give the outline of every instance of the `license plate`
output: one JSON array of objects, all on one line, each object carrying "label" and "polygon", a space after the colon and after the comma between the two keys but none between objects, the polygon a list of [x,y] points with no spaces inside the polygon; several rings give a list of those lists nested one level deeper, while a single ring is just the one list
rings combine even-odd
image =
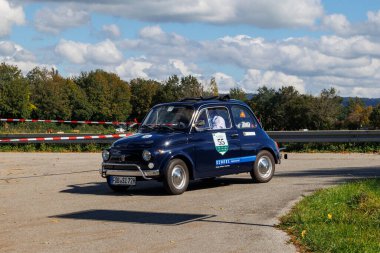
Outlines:
[{"label": "license plate", "polygon": [[111,184],[114,185],[136,185],[136,177],[131,177],[115,176],[111,176]]}]

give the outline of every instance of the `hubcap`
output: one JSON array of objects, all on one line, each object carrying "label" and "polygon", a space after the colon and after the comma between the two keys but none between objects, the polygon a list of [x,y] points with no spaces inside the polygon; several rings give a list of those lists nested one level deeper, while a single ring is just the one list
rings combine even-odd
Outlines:
[{"label": "hubcap", "polygon": [[185,171],[183,167],[179,165],[176,165],[173,169],[171,175],[173,186],[177,189],[181,189],[184,187],[186,180],[186,176]]},{"label": "hubcap", "polygon": [[266,156],[263,156],[259,159],[258,164],[258,172],[262,178],[267,178],[271,175],[272,169],[272,163],[270,158]]}]

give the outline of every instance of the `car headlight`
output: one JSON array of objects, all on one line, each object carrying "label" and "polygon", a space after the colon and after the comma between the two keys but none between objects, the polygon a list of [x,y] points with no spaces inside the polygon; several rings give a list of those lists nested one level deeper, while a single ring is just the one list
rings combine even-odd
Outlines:
[{"label": "car headlight", "polygon": [[109,160],[110,156],[110,152],[107,150],[103,150],[102,153],[102,157],[104,161],[105,161]]},{"label": "car headlight", "polygon": [[150,151],[146,150],[144,150],[142,154],[142,156],[145,161],[149,161],[150,160],[152,156]]}]

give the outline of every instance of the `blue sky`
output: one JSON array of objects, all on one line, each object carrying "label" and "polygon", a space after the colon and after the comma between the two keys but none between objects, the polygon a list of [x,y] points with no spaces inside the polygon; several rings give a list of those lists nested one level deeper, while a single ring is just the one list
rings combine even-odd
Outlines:
[{"label": "blue sky", "polygon": [[34,67],[57,68],[61,74],[68,76],[99,68],[116,73],[127,81],[136,77],[165,80],[171,75],[194,75],[206,85],[212,77],[216,78],[220,90],[225,92],[234,87],[240,87],[249,92],[255,92],[260,86],[279,87],[293,85],[301,92],[316,95],[323,89],[334,87],[344,96],[380,97],[380,1],[371,0],[351,1],[331,0],[327,1],[313,0],[188,0],[176,1],[172,0],[158,1],[145,0],[135,1],[110,0],[106,2],[98,0],[93,1],[81,0],[76,1],[0,0],[0,61],[16,65],[26,73]]}]

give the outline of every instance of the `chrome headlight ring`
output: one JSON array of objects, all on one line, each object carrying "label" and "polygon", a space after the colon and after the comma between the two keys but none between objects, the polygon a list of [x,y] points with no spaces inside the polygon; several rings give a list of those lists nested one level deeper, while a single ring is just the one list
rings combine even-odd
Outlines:
[{"label": "chrome headlight ring", "polygon": [[143,157],[144,161],[148,161],[147,162],[151,160],[152,156],[151,152],[147,150],[144,150],[142,153],[142,159]]}]

